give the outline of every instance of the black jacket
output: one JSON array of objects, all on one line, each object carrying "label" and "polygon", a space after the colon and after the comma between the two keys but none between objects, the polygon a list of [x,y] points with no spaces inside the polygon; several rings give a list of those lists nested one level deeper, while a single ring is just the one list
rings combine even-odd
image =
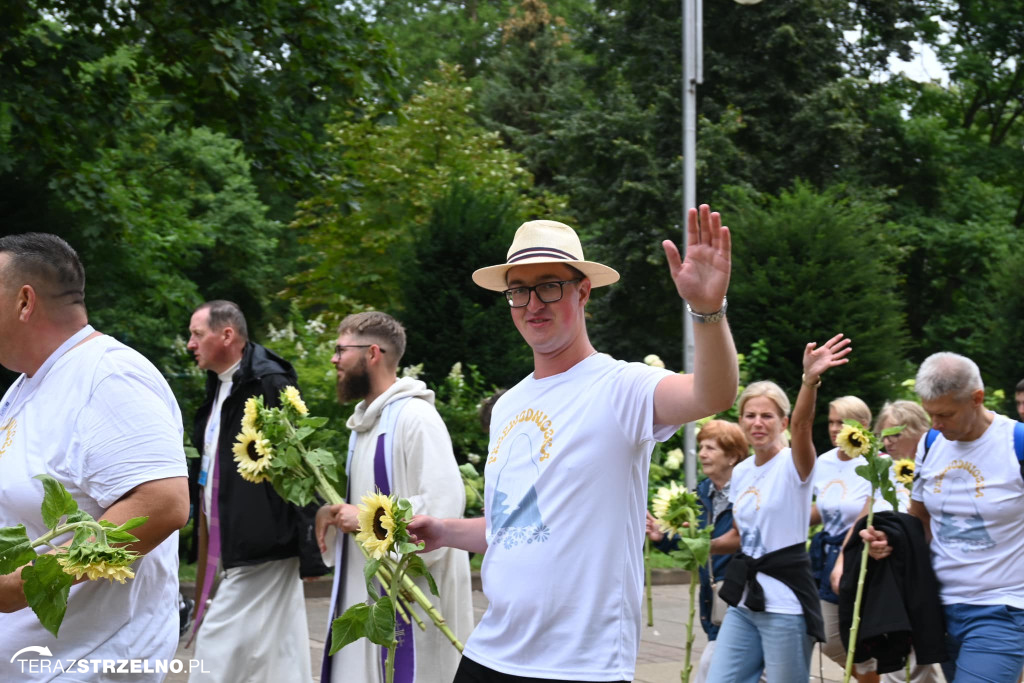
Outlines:
[{"label": "black jacket", "polygon": [[767,553],[755,559],[740,552],[735,554],[727,569],[719,595],[728,605],[736,606],[742,598],[744,588],[748,590],[745,604],[751,611],[764,611],[766,606],[763,589],[756,579],[756,573],[761,572],[780,581],[792,590],[800,602],[805,620],[805,632],[819,642],[825,642],[824,624],[817,592],[805,543],[796,544]]},{"label": "black jacket", "polygon": [[[280,391],[287,386],[298,386],[296,374],[291,364],[260,345],[247,342],[228,397],[222,405],[218,442],[219,496],[218,509],[221,533],[221,560],[225,569],[299,556],[301,576],[316,576],[327,573],[315,541],[313,522],[317,508],[315,503],[301,509],[283,500],[268,482],[257,484],[245,481],[238,473],[231,449],[240,431],[245,402],[249,397],[262,395],[266,406],[278,406]],[[204,433],[220,382],[216,373],[208,370],[205,402],[195,414],[192,441],[202,455],[204,446]],[[201,492],[198,482],[200,460],[192,459],[189,470],[190,497],[194,511],[199,511]],[[190,560],[195,561],[198,548],[198,514],[196,512]]]},{"label": "black jacket", "polygon": [[[873,527],[886,533],[892,548],[890,556],[882,560],[869,559],[865,579],[855,660],[860,662],[873,657],[877,659],[879,674],[901,670],[912,645],[918,664],[940,663],[947,659],[944,644],[944,617],[939,594],[939,584],[930,563],[930,551],[921,521],[909,514],[883,511],[873,515]],[[853,534],[844,552],[844,570],[840,585],[838,610],[840,631],[844,644],[848,644],[863,546],[859,533],[867,525],[865,516],[855,525]]]}]

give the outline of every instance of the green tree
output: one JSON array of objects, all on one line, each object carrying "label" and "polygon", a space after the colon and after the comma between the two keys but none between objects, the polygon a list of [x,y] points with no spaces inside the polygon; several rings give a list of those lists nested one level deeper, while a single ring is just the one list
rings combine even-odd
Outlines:
[{"label": "green tree", "polygon": [[[456,184],[516,199],[516,213],[522,217],[558,214],[565,201],[556,195],[534,189],[530,174],[522,167],[521,157],[503,147],[497,135],[482,128],[472,118],[472,90],[455,67],[445,67],[438,82],[424,82],[421,93],[412,98],[387,122],[376,116],[348,119],[332,127],[330,145],[336,156],[335,166],[322,192],[302,203],[293,226],[314,255],[304,262],[306,269],[294,278],[288,293],[298,296],[304,308],[331,308],[340,294],[378,309],[397,311],[403,310],[400,287],[402,270],[410,266],[412,244],[430,217],[434,203]],[[480,235],[485,235],[489,226],[479,226]]]},{"label": "green tree", "polygon": [[405,269],[401,284],[404,307],[401,317],[408,334],[407,363],[424,365],[424,379],[433,384],[440,384],[455,363],[476,367],[489,381],[510,388],[532,370],[532,355],[510,318],[508,305],[501,295],[478,287],[470,278],[472,270],[504,261],[508,246],[520,221],[514,199],[456,185],[432,207],[429,222],[415,238],[412,258],[416,266]]},{"label": "green tree", "polygon": [[[752,347],[760,338],[767,341],[771,356],[765,376],[751,379],[773,379],[794,396],[799,386],[804,345],[812,340],[821,343],[840,331],[853,340],[851,362],[830,372],[822,397],[855,394],[874,407],[890,397],[891,390],[909,374],[904,356],[906,328],[900,308],[898,275],[894,266],[898,247],[887,235],[889,227],[884,221],[886,207],[880,196],[845,186],[834,186],[820,192],[801,182],[777,197],[739,189],[728,192],[728,213],[741,225],[757,226],[757,239],[734,240],[734,267],[730,290],[730,323],[739,348]],[[825,416],[820,413],[818,422],[823,425]],[[820,442],[826,442],[822,429]]]}]

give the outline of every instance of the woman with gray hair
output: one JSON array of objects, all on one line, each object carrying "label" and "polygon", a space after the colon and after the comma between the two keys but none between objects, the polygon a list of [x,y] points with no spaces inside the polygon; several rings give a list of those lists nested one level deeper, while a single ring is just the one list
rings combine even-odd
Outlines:
[{"label": "woman with gray hair", "polygon": [[[947,679],[955,683],[986,680],[1011,683],[1020,676],[1024,663],[1024,457],[1024,425],[984,408],[984,390],[978,366],[968,358],[950,353],[938,353],[926,358],[918,373],[915,387],[938,435],[929,445],[925,438],[917,447],[910,513],[922,520],[930,545],[932,565],[940,584],[940,595],[946,622],[950,661],[942,666]],[[870,526],[859,533],[874,560],[883,560],[893,553],[886,534]]]}]

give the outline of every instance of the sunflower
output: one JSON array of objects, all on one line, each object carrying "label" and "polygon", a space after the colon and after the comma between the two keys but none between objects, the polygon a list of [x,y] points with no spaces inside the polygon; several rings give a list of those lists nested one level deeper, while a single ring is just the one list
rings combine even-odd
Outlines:
[{"label": "sunflower", "polygon": [[383,495],[379,490],[373,494],[363,495],[362,500],[363,504],[358,506],[359,531],[356,539],[370,554],[375,559],[381,559],[391,548],[394,542],[394,534],[396,523],[393,512],[393,500],[388,496]]},{"label": "sunflower", "polygon": [[254,432],[260,428],[257,423],[259,414],[257,401],[256,397],[251,397],[244,403],[244,411],[241,423],[243,431],[247,429]]},{"label": "sunflower", "polygon": [[301,397],[299,390],[293,386],[286,386],[282,393],[282,401],[291,405],[298,414],[304,416],[308,414],[308,409]]},{"label": "sunflower", "polygon": [[234,459],[238,465],[238,470],[242,478],[253,483],[259,483],[267,479],[264,471],[272,459],[274,454],[269,442],[260,431],[244,428],[238,436],[233,448]]},{"label": "sunflower", "polygon": [[663,531],[681,535],[684,522],[688,521],[690,517],[685,511],[689,507],[696,515],[699,511],[697,507],[699,504],[696,495],[690,492],[686,488],[679,486],[677,482],[671,482],[669,486],[660,488],[657,492],[652,502],[652,511]]},{"label": "sunflower", "polygon": [[871,450],[871,441],[869,435],[861,428],[852,424],[845,424],[836,439],[837,446],[850,458],[856,458],[865,454]]},{"label": "sunflower", "polygon": [[908,487],[912,486],[915,472],[915,461],[911,458],[897,460],[893,466],[896,480]]},{"label": "sunflower", "polygon": [[116,548],[94,543],[85,543],[66,553],[58,555],[57,560],[64,572],[79,579],[86,575],[89,580],[106,579],[112,582],[116,580],[123,584],[127,580],[135,577],[130,565],[138,558],[139,554],[120,547]]}]

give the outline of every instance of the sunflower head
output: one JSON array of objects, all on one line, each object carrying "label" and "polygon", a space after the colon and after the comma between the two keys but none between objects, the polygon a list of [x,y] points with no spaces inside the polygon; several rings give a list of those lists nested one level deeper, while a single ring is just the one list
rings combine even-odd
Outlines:
[{"label": "sunflower head", "polygon": [[696,518],[699,513],[700,505],[698,497],[684,487],[673,481],[669,486],[660,488],[653,499],[652,508],[653,513],[663,531],[683,535],[684,523]]},{"label": "sunflower head", "polygon": [[243,431],[247,429],[251,431],[258,431],[260,427],[259,422],[259,403],[262,398],[251,397],[244,403],[244,410],[241,424]]},{"label": "sunflower head", "polygon": [[359,529],[356,539],[370,554],[375,559],[380,559],[390,551],[395,541],[396,521],[394,513],[395,502],[391,497],[383,495],[379,490],[377,492],[362,496],[362,504],[358,506],[358,515]]},{"label": "sunflower head", "polygon": [[915,461],[911,458],[897,460],[893,465],[896,480],[908,487],[912,486],[915,470]]},{"label": "sunflower head", "polygon": [[259,483],[266,480],[267,476],[264,472],[269,465],[274,456],[274,452],[269,441],[259,431],[243,428],[242,432],[237,436],[237,440],[232,449],[234,459],[238,466],[239,473],[243,478],[253,483]]},{"label": "sunflower head", "polygon": [[123,584],[126,579],[135,578],[131,565],[140,555],[121,547],[113,547],[96,542],[85,542],[73,547],[56,557],[64,572],[80,580],[85,575],[89,580],[106,579],[112,582],[116,580]]},{"label": "sunflower head", "polygon": [[843,426],[836,439],[837,446],[850,458],[855,458],[869,453],[872,447],[871,436],[861,427],[855,424],[848,424]]},{"label": "sunflower head", "polygon": [[282,390],[281,399],[283,404],[291,406],[299,415],[304,416],[308,415],[308,409],[301,397],[299,390],[293,386],[287,386]]}]

